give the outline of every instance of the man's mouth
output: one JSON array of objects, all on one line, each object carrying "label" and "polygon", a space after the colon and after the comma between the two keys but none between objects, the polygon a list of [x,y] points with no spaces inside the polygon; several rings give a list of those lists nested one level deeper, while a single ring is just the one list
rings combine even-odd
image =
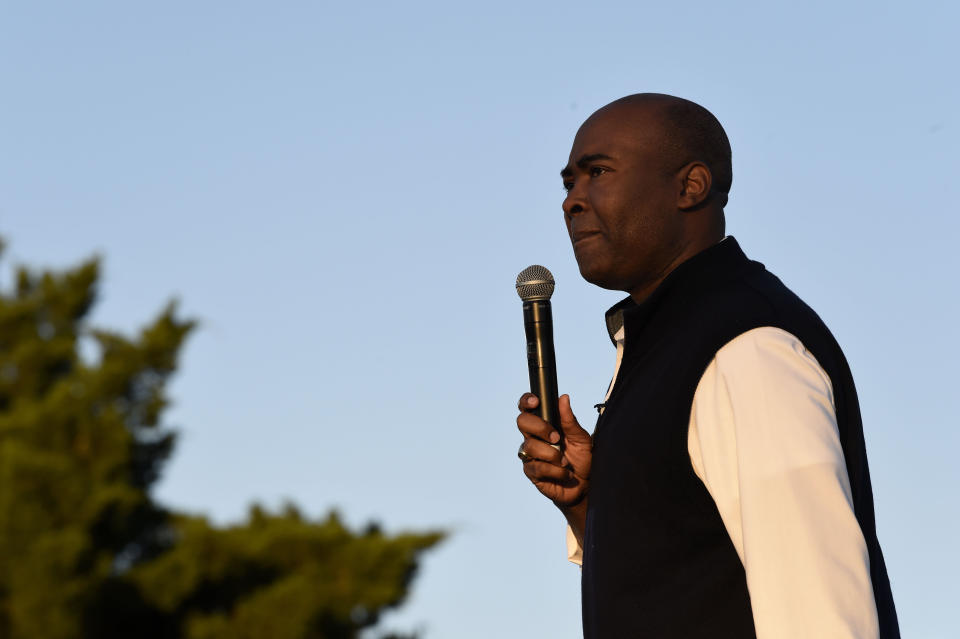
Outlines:
[{"label": "man's mouth", "polygon": [[574,233],[572,237],[572,241],[573,245],[577,245],[579,243],[592,237],[600,236],[600,232],[596,230],[586,230],[584,231],[578,231]]}]

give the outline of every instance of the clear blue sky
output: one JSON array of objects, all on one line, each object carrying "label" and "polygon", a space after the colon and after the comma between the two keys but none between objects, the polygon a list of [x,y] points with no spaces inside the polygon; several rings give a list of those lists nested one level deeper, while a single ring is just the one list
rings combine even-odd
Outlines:
[{"label": "clear blue sky", "polygon": [[174,384],[169,422],[181,430],[178,450],[157,493],[164,502],[227,522],[241,518],[252,499],[276,506],[289,497],[316,517],[335,506],[355,525],[375,517],[389,529],[445,527],[454,535],[426,560],[410,603],[385,621],[395,628],[422,627],[428,638],[579,637],[579,572],[564,559],[562,519],[521,476],[514,403],[527,384],[520,310],[512,280],[529,263],[545,263],[558,279],[554,303],[560,384],[585,422],[604,391],[614,364],[601,313],[620,296],[593,288],[579,278],[562,224],[560,170],[579,122],[600,106],[629,92],[656,91],[685,96],[710,108],[727,127],[735,158],[727,231],[822,314],[848,355],[860,392],[883,545],[906,638],[955,637],[959,554],[957,364],[960,357],[958,286],[960,99],[955,2],[697,2],[507,3],[166,2],[8,3],[0,12],[0,233],[10,241],[2,281],[14,262],[66,267],[96,252],[104,256],[105,275],[95,321],[132,332],[173,296],[203,325],[191,340]]}]

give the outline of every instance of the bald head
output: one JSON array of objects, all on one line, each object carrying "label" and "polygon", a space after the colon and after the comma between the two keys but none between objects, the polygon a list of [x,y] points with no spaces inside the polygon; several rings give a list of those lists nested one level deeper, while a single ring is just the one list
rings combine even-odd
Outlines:
[{"label": "bald head", "polygon": [[638,94],[619,99],[595,112],[578,130],[566,165],[560,173],[567,193],[563,203],[564,217],[583,278],[601,287],[628,291],[638,301],[643,300],[672,269],[693,255],[721,241],[724,236],[724,209],[732,179],[729,142],[718,120],[694,102],[660,94]]},{"label": "bald head", "polygon": [[[711,197],[715,205],[722,209],[725,205],[732,183],[731,147],[724,129],[715,116],[703,107],[689,100],[664,94],[652,93],[640,93],[623,97],[601,108],[588,118],[584,127],[596,118],[611,117],[616,118],[624,128],[630,130],[633,135],[648,138],[653,137],[652,143],[658,148],[666,170],[672,171],[692,162],[702,162],[709,170],[712,176]],[[657,125],[651,128],[651,121]]]}]

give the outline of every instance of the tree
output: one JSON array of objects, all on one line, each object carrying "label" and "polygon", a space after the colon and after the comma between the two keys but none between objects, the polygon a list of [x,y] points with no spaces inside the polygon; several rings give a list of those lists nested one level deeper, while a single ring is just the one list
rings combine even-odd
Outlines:
[{"label": "tree", "polygon": [[[385,535],[375,524],[360,532],[350,531],[333,512],[321,521],[309,521],[292,505],[273,515],[254,505],[245,523],[219,529],[202,517],[182,515],[154,502],[150,493],[173,449],[176,435],[160,421],[168,400],[164,389],[194,322],[179,318],[172,303],[134,338],[88,327],[86,319],[94,303],[100,265],[95,259],[60,273],[17,268],[13,291],[0,291],[0,638],[21,639],[127,638],[347,639],[376,624],[383,610],[399,605],[407,594],[422,552],[441,540],[442,532]],[[79,345],[88,338],[96,347],[97,357],[81,357]]]}]

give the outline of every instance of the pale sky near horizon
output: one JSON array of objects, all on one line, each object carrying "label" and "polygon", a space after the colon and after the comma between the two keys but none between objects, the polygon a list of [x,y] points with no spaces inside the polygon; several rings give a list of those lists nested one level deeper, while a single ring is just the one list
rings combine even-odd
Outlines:
[{"label": "pale sky near horizon", "polygon": [[960,135],[956,4],[945,2],[694,2],[488,3],[170,2],[152,6],[123,2],[7,4],[0,12],[0,234],[8,241],[0,282],[7,284],[12,263],[65,267],[98,252],[105,260],[95,323],[133,332],[174,296],[201,325],[185,349],[167,420],[182,436],[156,496],[172,506],[236,522],[254,499],[275,507],[289,498],[315,518],[335,506],[356,526],[375,518],[390,530],[442,527],[453,535],[425,558],[409,603],[385,619],[386,627],[423,629],[425,638],[580,637],[579,570],[565,561],[562,517],[526,483],[517,460],[516,401],[527,385],[520,303],[512,286],[517,273],[532,262],[549,266],[557,279],[554,307],[560,387],[590,426],[615,362],[601,316],[620,296],[581,281],[562,225],[560,171],[577,127],[596,108],[627,93],[656,90],[704,104],[724,123],[733,147],[734,180],[727,212],[728,232],[820,313],[845,350],[858,385],[875,492],[878,527],[905,638],[956,638],[955,606],[960,594],[956,392],[960,324],[957,181]]}]

